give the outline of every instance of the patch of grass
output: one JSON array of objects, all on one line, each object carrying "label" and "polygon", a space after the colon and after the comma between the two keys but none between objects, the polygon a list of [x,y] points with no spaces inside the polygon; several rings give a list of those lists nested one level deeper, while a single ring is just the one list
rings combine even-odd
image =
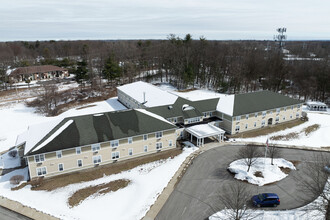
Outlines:
[{"label": "patch of grass", "polygon": [[286,174],[289,174],[291,171],[291,169],[289,168],[279,167],[282,172]]},{"label": "patch of grass", "polygon": [[261,171],[256,171],[254,174],[254,176],[262,178],[264,178],[264,177]]},{"label": "patch of grass", "polygon": [[124,179],[120,179],[118,180],[112,181],[108,183],[101,184],[84,188],[77,191],[69,197],[68,202],[69,206],[72,207],[79,205],[80,203],[90,196],[94,195],[96,196],[101,194],[105,194],[110,192],[114,192],[122,188],[125,188],[130,182],[130,180]]},{"label": "patch of grass", "polygon": [[304,132],[306,136],[307,136],[313,132],[314,132],[320,128],[320,125],[319,124],[315,124],[310,126],[309,126],[305,128],[304,128],[302,132]]},{"label": "patch of grass", "polygon": [[299,119],[296,119],[288,122],[276,124],[277,125],[267,126],[262,128],[233,135],[228,136],[231,138],[251,138],[259,136],[261,136],[276,132],[286,129],[291,128],[297,126],[306,122]]},{"label": "patch of grass", "polygon": [[[57,176],[43,179],[40,184],[30,189],[33,190],[44,190],[51,191],[61,187],[63,187],[71,184],[85,182],[97,179],[102,177],[105,175],[110,175],[119,173],[123,171],[129,170],[140,165],[160,160],[169,158],[169,157],[173,158],[178,155],[182,153],[182,150],[179,148],[163,151],[145,156],[117,162],[87,169],[75,172],[64,174]],[[31,181],[30,180],[29,185]]]},{"label": "patch of grass", "polygon": [[290,133],[289,133],[285,135],[279,135],[270,137],[270,140],[276,140],[274,141],[283,140],[287,141],[290,140],[297,139],[299,135],[300,134],[296,132],[292,132]]}]

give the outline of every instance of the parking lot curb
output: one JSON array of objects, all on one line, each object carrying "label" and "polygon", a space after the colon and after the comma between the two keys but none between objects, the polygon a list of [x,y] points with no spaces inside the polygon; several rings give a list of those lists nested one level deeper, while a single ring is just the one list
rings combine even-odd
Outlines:
[{"label": "parking lot curb", "polygon": [[20,203],[16,201],[11,200],[2,196],[0,196],[0,206],[1,206],[19,214],[23,215],[32,219],[41,220],[59,220],[59,219],[55,217],[39,211],[33,208],[23,205]]}]

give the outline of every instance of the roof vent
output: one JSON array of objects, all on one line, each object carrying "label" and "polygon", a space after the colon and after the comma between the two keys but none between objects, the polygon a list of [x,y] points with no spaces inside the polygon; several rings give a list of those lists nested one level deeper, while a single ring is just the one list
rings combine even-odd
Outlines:
[{"label": "roof vent", "polygon": [[195,108],[191,106],[187,105],[189,104],[184,104],[182,107],[182,111],[194,110]]},{"label": "roof vent", "polygon": [[173,106],[171,105],[169,106],[168,107],[169,110],[173,109]]}]

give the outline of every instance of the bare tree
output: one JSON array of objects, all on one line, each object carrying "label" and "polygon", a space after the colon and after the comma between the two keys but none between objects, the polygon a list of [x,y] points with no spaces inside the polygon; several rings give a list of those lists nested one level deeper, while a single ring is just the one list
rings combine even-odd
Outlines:
[{"label": "bare tree", "polygon": [[214,215],[214,218],[233,220],[238,220],[242,219],[246,220],[255,218],[256,217],[255,213],[253,209],[248,209],[248,204],[251,198],[251,187],[247,184],[236,180],[232,182],[224,187],[226,188],[219,193],[220,202],[225,208],[220,215]]},{"label": "bare tree", "polygon": [[[330,157],[329,153],[324,152],[322,153],[315,153],[311,161],[307,162],[306,168],[302,170],[302,173],[296,177],[297,183],[298,181],[298,186],[304,196],[304,197],[300,199],[310,202],[310,198],[315,198],[319,196],[320,198],[314,202],[305,207],[307,207],[307,211],[314,210],[312,211],[316,210],[320,213],[324,213],[325,219],[330,220],[330,182],[329,178],[330,172]],[[305,178],[300,178],[303,176]]]},{"label": "bare tree", "polygon": [[269,146],[268,149],[268,154],[271,159],[271,165],[275,165],[273,163],[273,159],[276,158],[281,157],[281,149],[277,147],[276,148],[273,144],[273,146]]},{"label": "bare tree", "polygon": [[247,145],[240,149],[237,155],[237,156],[239,159],[243,159],[244,164],[248,166],[247,172],[249,172],[251,166],[253,166],[257,161],[258,157],[261,157],[262,155],[260,151],[259,147],[251,145]]}]

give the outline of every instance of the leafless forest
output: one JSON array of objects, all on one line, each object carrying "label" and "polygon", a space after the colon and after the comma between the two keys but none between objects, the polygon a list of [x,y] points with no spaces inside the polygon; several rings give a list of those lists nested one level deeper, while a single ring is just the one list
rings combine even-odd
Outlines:
[{"label": "leafless forest", "polygon": [[[11,82],[6,73],[8,68],[36,65],[50,64],[68,68],[71,74],[76,74],[77,81],[88,85],[92,88],[96,86],[107,86],[113,87],[117,85],[142,79],[146,81],[157,79],[163,82],[168,82],[182,89],[190,87],[208,88],[223,93],[239,93],[266,89],[296,96],[306,100],[308,99],[329,102],[330,84],[330,41],[288,41],[281,51],[278,44],[273,41],[212,41],[204,38],[194,39],[188,33],[183,39],[173,35],[169,35],[166,40],[127,40],[105,41],[60,41],[0,42],[0,81],[1,89],[7,89]],[[108,83],[102,83],[105,78]]]}]

